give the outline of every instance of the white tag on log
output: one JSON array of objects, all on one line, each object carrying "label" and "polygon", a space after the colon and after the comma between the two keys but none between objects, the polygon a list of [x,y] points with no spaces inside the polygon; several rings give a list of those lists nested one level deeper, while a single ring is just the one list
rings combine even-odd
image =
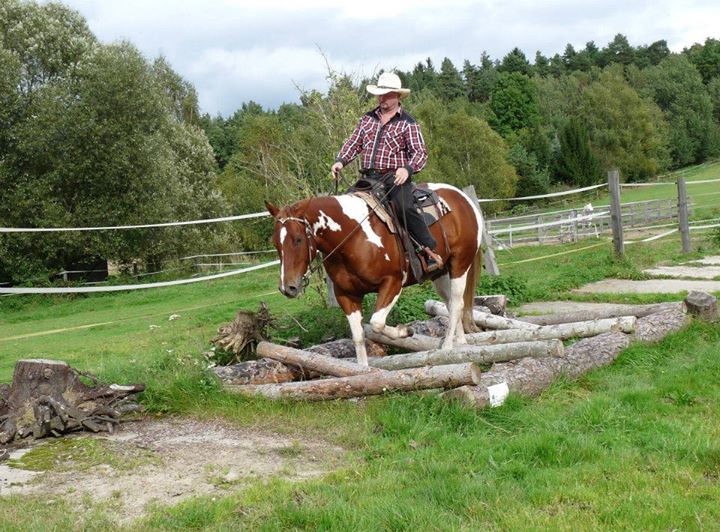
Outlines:
[{"label": "white tag on log", "polygon": [[496,407],[502,405],[509,393],[509,388],[506,382],[503,382],[498,384],[487,387],[491,407]]}]

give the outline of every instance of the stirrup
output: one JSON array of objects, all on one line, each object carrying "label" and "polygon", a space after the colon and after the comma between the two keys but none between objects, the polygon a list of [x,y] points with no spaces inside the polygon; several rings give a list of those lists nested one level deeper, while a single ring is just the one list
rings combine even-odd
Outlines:
[{"label": "stirrup", "polygon": [[426,267],[426,271],[429,273],[442,269],[444,266],[444,262],[441,256],[433,251],[428,247],[423,250],[425,257]]}]

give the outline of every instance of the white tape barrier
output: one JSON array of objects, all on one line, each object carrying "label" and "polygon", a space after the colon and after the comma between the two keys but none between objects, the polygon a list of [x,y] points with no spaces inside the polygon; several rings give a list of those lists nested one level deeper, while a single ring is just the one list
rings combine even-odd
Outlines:
[{"label": "white tape barrier", "polygon": [[700,230],[716,228],[720,227],[720,224],[710,224],[712,225],[696,226],[690,226],[690,230]]},{"label": "white tape barrier", "polygon": [[272,253],[277,251],[274,249],[267,249],[267,250],[240,252],[227,253],[219,254],[205,254],[182,257],[178,260],[189,260],[197,258],[212,257],[238,256]]},{"label": "white tape barrier", "polygon": [[279,259],[271,262],[237,270],[190,279],[131,285],[104,286],[56,288],[4,288],[0,287],[0,294],[57,294],[111,292],[182,285],[227,277],[274,266],[280,264]]},{"label": "white tape barrier", "polygon": [[676,228],[669,231],[664,232],[641,240],[641,242],[649,242],[663,238],[672,234],[673,234],[679,230]]},{"label": "white tape barrier", "polygon": [[[619,186],[629,188],[642,187],[646,187],[668,185],[676,185],[676,182],[652,182],[650,183],[623,183]],[[706,180],[686,181],[686,185],[692,185],[712,183],[716,182],[720,182],[720,179],[709,179],[711,180]]]},{"label": "white tape barrier", "polygon": [[150,224],[94,227],[54,228],[14,228],[0,227],[0,233],[24,233],[47,232],[61,232],[86,231],[135,229],[146,228],[180,226],[204,224],[262,217],[269,216],[269,212],[261,212],[242,215],[217,218],[178,222],[173,222]]},{"label": "white tape barrier", "polygon": [[690,185],[703,184],[709,183],[720,182],[720,179],[713,179],[709,180],[704,180],[690,181],[686,181],[686,185]]},{"label": "white tape barrier", "polygon": [[481,203],[503,201],[517,201],[546,198],[557,197],[579,193],[603,187],[608,187],[607,183],[603,183],[597,185],[566,191],[547,194],[512,198],[501,198],[479,199],[478,202]]},{"label": "white tape barrier", "polygon": [[610,216],[608,212],[602,212],[600,213],[595,213],[591,215],[584,215],[573,218],[569,218],[562,220],[540,224],[527,225],[498,229],[489,231],[489,235],[495,235],[509,233],[517,233],[528,230],[570,224],[585,221],[589,221],[601,218],[606,218]]}]

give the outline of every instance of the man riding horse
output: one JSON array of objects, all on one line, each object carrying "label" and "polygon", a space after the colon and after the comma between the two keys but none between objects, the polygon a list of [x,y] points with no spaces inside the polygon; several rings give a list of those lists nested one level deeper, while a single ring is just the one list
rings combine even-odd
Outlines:
[{"label": "man riding horse", "polygon": [[376,85],[367,85],[366,90],[377,97],[378,106],[361,118],[352,134],[345,142],[331,168],[333,176],[336,180],[340,171],[362,153],[361,175],[366,178],[384,181],[390,199],[401,209],[400,221],[406,223],[406,228],[426,255],[429,272],[443,267],[443,259],[434,251],[437,243],[430,233],[424,219],[415,206],[412,193],[412,176],[423,169],[427,161],[427,150],[419,125],[400,105],[400,101],[410,94],[410,89],[403,88],[399,77],[396,73],[386,72],[381,74]]},{"label": "man riding horse", "polygon": [[[436,290],[448,306],[448,328],[441,347],[447,349],[465,341],[464,332],[472,329],[472,307],[475,284],[480,271],[482,220],[477,204],[459,189],[448,184],[426,183],[423,187],[436,199],[437,217],[430,229],[415,207],[412,196],[411,177],[423,168],[427,159],[427,152],[419,126],[398,104],[410,91],[402,87],[398,75],[386,73],[381,75],[377,85],[368,85],[368,91],[378,96],[378,107],[363,117],[345,144],[331,170],[335,178],[342,168],[362,152],[362,169],[365,179],[381,181],[389,195],[404,212],[397,218],[407,221],[407,228],[431,263],[426,270],[435,269],[432,279]],[[422,281],[423,275],[415,276],[406,259],[404,245],[378,211],[356,193],[308,198],[280,208],[266,201],[266,207],[276,222],[272,238],[280,259],[280,291],[288,297],[298,297],[306,284],[312,261],[320,254],[323,267],[332,281],[336,299],[347,318],[359,364],[368,365],[364,337],[362,304],[365,294],[378,293],[369,325],[374,332],[393,338],[407,337],[412,332],[405,325],[389,326],[387,319],[403,288]],[[440,249],[434,249],[437,241],[443,243]]]}]

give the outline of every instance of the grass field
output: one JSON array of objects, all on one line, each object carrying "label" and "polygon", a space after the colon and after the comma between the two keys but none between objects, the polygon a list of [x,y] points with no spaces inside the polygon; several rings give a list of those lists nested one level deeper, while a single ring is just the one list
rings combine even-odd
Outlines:
[{"label": "grass field", "polygon": [[[0,382],[8,382],[16,359],[34,357],[61,359],[111,382],[147,382],[143,401],[150,412],[226,420],[238,426],[320,436],[349,450],[347,466],[321,480],[293,483],[284,480],[260,481],[222,497],[194,499],[171,508],[157,507],[130,529],[335,529],[339,530],[576,529],[712,529],[720,527],[720,443],[720,378],[720,326],[697,324],[655,346],[635,345],[622,354],[618,363],[573,382],[559,382],[535,401],[513,397],[502,407],[478,413],[429,396],[397,395],[352,402],[319,404],[283,403],[241,399],[224,393],[205,369],[202,355],[219,325],[231,320],[237,309],[254,309],[263,300],[279,321],[271,332],[276,340],[299,334],[310,343],[329,333],[346,334],[346,322],[338,309],[324,309],[320,294],[311,288],[300,300],[286,300],[277,291],[277,270],[273,268],[197,285],[83,297],[12,297],[0,299]],[[627,248],[627,259],[614,260],[609,243],[586,241],[575,245],[520,248],[498,253],[503,276],[483,279],[480,291],[505,292],[516,302],[574,296],[567,291],[581,284],[611,276],[642,278],[641,269],[661,261],[681,261],[678,239],[674,238]],[[0,499],[0,530],[101,529],[112,525],[114,509],[85,502],[81,510],[69,501],[11,497]],[[402,321],[422,317],[422,301],[433,292],[426,286],[407,290],[393,318]],[[661,301],[673,296],[619,296],[590,298],[630,302]],[[697,239],[695,256],[719,251],[710,242]]]},{"label": "grass field", "polygon": [[[720,182],[692,184],[693,182],[716,179],[720,179],[720,160],[690,167],[658,177],[656,181],[661,183],[666,182],[674,183],[679,176],[685,177],[687,185],[687,192],[693,209],[691,219],[697,220],[720,217]],[[539,213],[563,209],[580,208],[589,201],[596,207],[610,204],[610,200],[607,188],[602,188],[586,193],[581,196],[573,195],[562,197],[548,203],[543,203],[542,208],[537,211]],[[677,187],[673,184],[657,184],[659,185],[628,188],[623,187],[621,191],[621,202],[625,203],[658,199],[677,199]]]}]

